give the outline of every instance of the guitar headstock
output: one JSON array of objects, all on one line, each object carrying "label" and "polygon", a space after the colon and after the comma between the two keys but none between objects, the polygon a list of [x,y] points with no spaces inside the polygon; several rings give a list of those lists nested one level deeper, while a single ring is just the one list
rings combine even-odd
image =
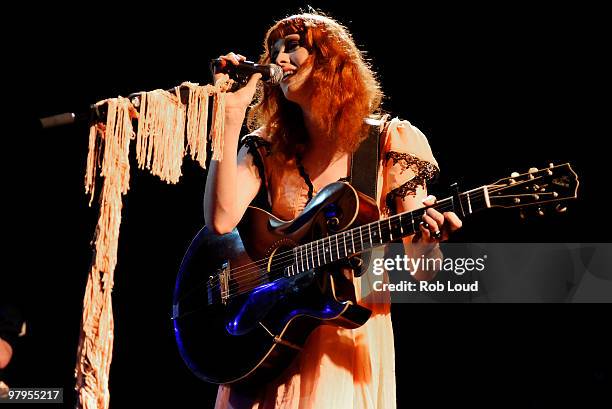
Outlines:
[{"label": "guitar headstock", "polygon": [[[541,169],[531,168],[528,172],[521,174],[515,172],[509,177],[503,178],[488,186],[490,207],[514,208],[539,205],[556,204],[555,211],[562,213],[568,209],[560,202],[577,198],[577,194],[579,183],[578,177],[571,167],[569,163],[554,166],[551,162],[549,167]],[[539,208],[538,213],[543,214]]]}]

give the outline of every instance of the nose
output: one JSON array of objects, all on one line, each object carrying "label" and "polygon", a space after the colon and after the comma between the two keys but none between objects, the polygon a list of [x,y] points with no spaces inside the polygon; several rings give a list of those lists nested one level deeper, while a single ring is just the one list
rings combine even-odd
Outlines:
[{"label": "nose", "polygon": [[288,54],[284,52],[280,52],[277,56],[275,61],[274,61],[277,65],[288,64],[290,63],[289,54]]}]

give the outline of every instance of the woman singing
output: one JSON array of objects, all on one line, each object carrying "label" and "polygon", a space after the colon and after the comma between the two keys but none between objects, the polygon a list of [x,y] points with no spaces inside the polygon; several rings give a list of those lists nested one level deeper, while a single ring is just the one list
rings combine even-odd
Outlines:
[{"label": "woman singing", "polygon": [[[376,78],[345,28],[330,18],[315,14],[301,14],[282,19],[267,31],[260,64],[278,64],[286,74],[278,87],[259,83],[260,74],[253,75],[245,86],[235,92],[228,92],[226,101],[224,147],[222,161],[211,161],[204,198],[205,219],[209,228],[219,234],[230,232],[239,222],[249,204],[256,198],[280,219],[290,220],[296,217],[313,197],[328,184],[346,179],[349,175],[351,155],[368,133],[367,117],[380,117],[381,90]],[[374,408],[396,408],[393,331],[391,326],[389,295],[384,295],[384,302],[360,299],[361,278],[353,278],[359,303],[371,309],[372,316],[363,327],[352,330],[330,326],[320,326],[311,334],[298,358],[278,378],[254,391],[231,385],[220,385],[215,408],[276,408],[280,409],[317,408],[331,409]],[[408,122],[396,119],[386,121],[381,138],[377,202],[382,218],[435,203],[435,197],[427,195],[427,182],[439,171],[425,135]],[[438,243],[462,225],[460,219],[452,212],[442,214],[431,208],[424,212],[418,234],[403,238],[406,252],[410,257],[440,257]],[[252,132],[242,138],[242,145],[238,150],[241,127],[259,85],[257,103],[249,109],[249,126]],[[235,64],[245,59],[242,55],[230,53],[221,58]],[[418,271],[414,277],[419,280],[431,279],[434,272]],[[227,74],[215,74],[216,81]]]}]

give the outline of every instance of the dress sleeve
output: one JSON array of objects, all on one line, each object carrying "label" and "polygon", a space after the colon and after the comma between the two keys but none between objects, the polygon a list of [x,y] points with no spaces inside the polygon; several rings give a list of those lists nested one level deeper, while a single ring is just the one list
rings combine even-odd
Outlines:
[{"label": "dress sleeve", "polygon": [[252,156],[253,163],[257,169],[259,176],[262,181],[262,184],[252,204],[263,209],[268,210],[270,209],[270,202],[268,180],[267,169],[265,165],[266,159],[271,153],[271,144],[261,128],[245,136],[240,141],[240,149],[246,149],[248,153]]},{"label": "dress sleeve", "polygon": [[407,121],[395,118],[388,123],[383,139],[381,152],[382,174],[383,179],[381,197],[382,213],[387,216],[396,212],[395,205],[395,197],[403,198],[409,195],[416,195],[417,187],[426,187],[426,183],[436,178],[439,173],[439,168],[426,137],[419,129]]}]

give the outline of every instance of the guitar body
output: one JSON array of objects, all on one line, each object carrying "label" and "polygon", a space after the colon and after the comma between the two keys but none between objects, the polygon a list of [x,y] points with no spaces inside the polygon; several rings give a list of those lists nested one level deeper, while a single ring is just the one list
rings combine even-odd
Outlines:
[{"label": "guitar body", "polygon": [[226,235],[215,235],[205,226],[193,240],[182,262],[176,283],[173,299],[173,319],[176,338],[180,354],[188,366],[199,378],[211,383],[262,382],[279,375],[300,351],[310,333],[320,325],[328,324],[355,329],[368,321],[371,311],[357,304],[352,279],[344,275],[342,267],[348,264],[334,263],[295,274],[291,267],[297,262],[291,249],[299,245],[340,232],[348,228],[378,220],[378,210],[374,201],[342,181],[329,185],[316,195],[299,216],[291,221],[283,221],[259,208],[249,207],[237,229]]}]

